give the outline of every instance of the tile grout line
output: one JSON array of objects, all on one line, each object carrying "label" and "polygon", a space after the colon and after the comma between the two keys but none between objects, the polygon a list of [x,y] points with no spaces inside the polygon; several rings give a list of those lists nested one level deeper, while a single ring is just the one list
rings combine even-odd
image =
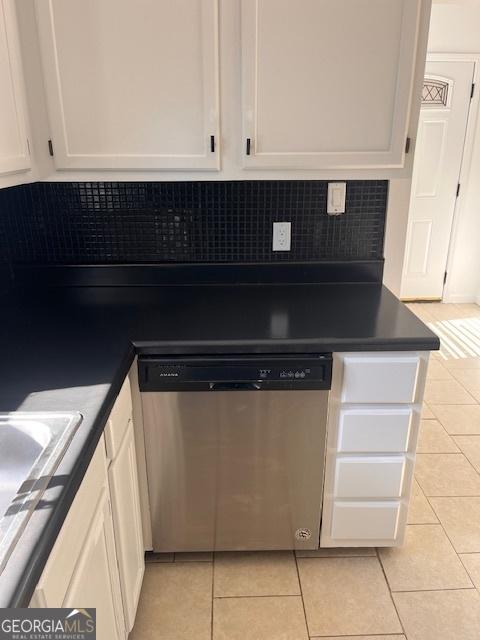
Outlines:
[{"label": "tile grout line", "polygon": [[390,586],[386,573],[381,560],[378,547],[375,547],[376,555],[378,561],[383,574],[390,597],[399,622],[402,629],[402,632],[407,639],[406,631],[399,613],[395,602],[393,597],[393,593]]},{"label": "tile grout line", "polygon": [[[453,542],[448,533],[443,525],[439,516],[432,504],[429,498],[448,498],[452,497],[454,498],[461,497],[459,498],[468,497],[477,497],[475,496],[427,496],[420,483],[417,478],[415,478],[421,488],[430,507],[433,511],[435,515],[438,519],[440,525],[446,537],[450,543],[458,559],[464,567],[470,580],[473,582],[470,575],[458,553]],[[462,450],[462,454],[470,465],[475,471],[479,475],[478,471],[474,468],[472,464]],[[454,436],[448,432],[445,426],[439,418],[437,418],[438,421],[442,426],[450,437]],[[454,375],[454,378],[468,394],[468,390],[464,387],[462,383],[457,380]],[[434,411],[429,404],[429,407],[436,416]],[[474,405],[466,405],[469,406],[476,406]],[[477,403],[478,406],[478,400]]]},{"label": "tile grout line", "polygon": [[214,551],[212,554],[212,575],[211,598],[211,614],[210,618],[211,624],[211,640],[214,640],[214,607],[215,597],[214,593],[215,571],[215,561],[216,555]]},{"label": "tile grout line", "polygon": [[348,638],[353,638],[356,640],[356,638],[382,638],[386,637],[397,638],[402,635],[406,638],[405,634],[401,633],[388,633],[384,634],[362,634],[353,636],[349,635],[343,635],[345,634],[340,635],[328,636],[310,636],[308,640],[321,640],[327,638],[337,639]]},{"label": "tile grout line", "polygon": [[[467,407],[479,406],[480,402],[476,400],[472,397],[473,402],[468,403],[462,402],[437,402],[430,400],[424,400],[424,402],[428,404],[428,406],[436,416],[432,406],[442,407],[449,406],[469,406]],[[461,383],[455,380],[462,388],[464,390],[468,393],[468,392],[461,384]],[[448,382],[448,380],[443,380],[443,382]],[[441,421],[437,417],[435,419]],[[438,382],[438,380],[435,381]]]},{"label": "tile grout line", "polygon": [[[460,554],[457,554],[458,557],[468,575],[470,580],[472,583],[474,587],[479,593],[480,595],[480,588],[476,586],[474,579],[463,559],[460,555]],[[467,554],[461,554],[463,555],[469,555]]]},{"label": "tile grout line", "polygon": [[480,473],[473,464],[468,457],[467,455],[462,452],[467,461],[475,472],[480,476]]},{"label": "tile grout line", "polygon": [[310,631],[307,618],[304,599],[302,586],[300,576],[299,570],[298,559],[296,555],[295,550],[292,551],[296,568],[298,582],[300,591],[300,595],[301,599],[307,633],[308,638],[310,638]]},{"label": "tile grout line", "polygon": [[275,594],[268,594],[234,595],[214,596],[212,600],[233,599],[237,599],[258,598],[295,598],[302,597],[301,593],[293,594]]},{"label": "tile grout line", "polygon": [[[476,589],[475,584],[474,586],[472,582],[472,587],[454,587],[440,588],[418,589],[402,589],[392,590],[391,593],[423,593],[434,592],[457,591],[471,591]],[[468,572],[462,562],[462,566],[464,567],[468,577],[470,579]],[[459,559],[461,563],[461,559],[459,558]]]},{"label": "tile grout line", "polygon": [[467,495],[433,495],[427,496],[424,492],[424,494],[428,501],[430,497],[431,498],[433,499],[440,498],[444,499],[449,498],[459,498],[463,499],[472,498],[480,498],[480,493],[473,494]]},{"label": "tile grout line", "polygon": [[[425,451],[417,451],[416,454],[419,455],[462,455],[466,457],[461,450],[457,451],[443,451],[445,452],[437,451],[433,452],[433,451],[429,452]],[[453,437],[455,436],[451,436],[449,437]]]},{"label": "tile grout line", "polygon": [[[454,546],[452,541],[440,521],[439,518],[437,523],[424,523],[408,524],[407,527],[414,526],[440,526],[448,541],[449,542],[454,553],[464,568],[469,579],[473,587],[454,588],[448,589],[427,589],[405,590],[391,590],[392,593],[400,593],[432,591],[459,590],[471,590],[472,588],[476,588],[471,577],[469,572],[459,555]],[[433,512],[438,519],[438,516],[430,502],[426,496],[425,497],[428,503]]]},{"label": "tile grout line", "polygon": [[426,499],[430,507],[438,519],[440,526],[441,526],[444,533],[451,545],[455,553],[462,564],[463,566],[463,561],[462,563],[460,556],[459,558],[459,553],[456,549],[454,544],[448,533],[443,525],[439,516],[435,509],[431,503],[429,497],[425,496]]},{"label": "tile grout line", "polygon": [[[476,400],[476,405],[480,404],[476,397],[471,393],[467,389],[462,382],[457,379],[453,373],[452,375],[454,380],[471,396]],[[475,467],[463,451],[460,448],[460,452],[474,471],[480,476],[480,473]],[[441,425],[446,432],[448,436],[453,437],[453,435],[448,433],[447,429],[439,419],[437,420]],[[441,496],[434,496],[437,497],[443,497]],[[471,404],[466,406],[472,406]],[[430,410],[432,410],[429,405]],[[455,443],[456,447],[458,445]],[[458,496],[453,496],[456,497]]]}]

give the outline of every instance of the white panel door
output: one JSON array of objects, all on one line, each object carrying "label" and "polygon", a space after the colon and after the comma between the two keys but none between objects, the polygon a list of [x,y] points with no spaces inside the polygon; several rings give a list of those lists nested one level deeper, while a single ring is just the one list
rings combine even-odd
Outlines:
[{"label": "white panel door", "polygon": [[18,172],[27,170],[31,167],[27,136],[25,97],[20,52],[18,40],[18,29],[14,4],[14,0],[0,0],[0,174]]},{"label": "white panel door", "polygon": [[109,469],[109,475],[117,553],[127,632],[133,628],[144,572],[144,553],[137,466],[134,438],[133,424],[130,420],[128,428],[117,454]]},{"label": "white panel door", "polygon": [[414,165],[404,270],[401,292],[402,299],[442,299],[449,246],[465,139],[474,67],[472,62],[457,61],[453,62],[427,62]]},{"label": "white panel door", "polygon": [[36,0],[37,10],[55,162],[58,169],[219,169],[218,46],[218,0]]},{"label": "white panel door", "polygon": [[97,624],[97,640],[119,640],[126,637],[122,610],[119,579],[115,553],[115,542],[113,532],[112,519],[107,494],[105,489],[100,500],[86,540],[78,561],[62,607],[72,608],[96,608]]},{"label": "white panel door", "polygon": [[244,163],[246,167],[283,168],[315,168],[336,169],[372,167],[389,168],[403,167],[409,116],[419,23],[420,0],[296,0],[242,0],[242,42]]}]

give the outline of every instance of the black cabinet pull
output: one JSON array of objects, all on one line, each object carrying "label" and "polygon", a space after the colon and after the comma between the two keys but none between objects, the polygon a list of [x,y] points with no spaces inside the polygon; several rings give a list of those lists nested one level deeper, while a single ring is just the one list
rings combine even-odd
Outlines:
[{"label": "black cabinet pull", "polygon": [[252,139],[248,138],[246,140],[246,155],[250,155],[251,149],[251,140]]},{"label": "black cabinet pull", "polygon": [[215,151],[215,137],[216,136],[212,135],[210,137],[210,150],[213,154]]}]

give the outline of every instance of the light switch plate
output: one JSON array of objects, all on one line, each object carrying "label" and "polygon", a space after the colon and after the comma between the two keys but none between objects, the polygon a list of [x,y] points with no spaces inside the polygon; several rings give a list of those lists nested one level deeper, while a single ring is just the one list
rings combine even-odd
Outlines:
[{"label": "light switch plate", "polygon": [[330,215],[339,215],[345,213],[346,187],[346,182],[328,182],[327,209],[327,213]]},{"label": "light switch plate", "polygon": [[273,222],[273,228],[272,251],[290,251],[291,247],[291,222]]}]

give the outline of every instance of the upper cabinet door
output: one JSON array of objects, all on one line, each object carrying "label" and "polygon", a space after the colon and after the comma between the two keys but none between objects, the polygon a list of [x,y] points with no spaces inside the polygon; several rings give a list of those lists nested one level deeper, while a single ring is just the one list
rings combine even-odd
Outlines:
[{"label": "upper cabinet door", "polygon": [[55,163],[58,169],[219,169],[218,5],[215,0],[37,0],[37,10]]},{"label": "upper cabinet door", "polygon": [[403,166],[415,67],[421,0],[266,0],[242,0],[243,131],[244,139],[244,163],[245,167],[322,169],[399,168]]},{"label": "upper cabinet door", "polygon": [[13,0],[0,0],[0,174],[13,173],[30,169],[31,165],[27,137],[26,113],[24,85],[18,38],[18,28]]}]

